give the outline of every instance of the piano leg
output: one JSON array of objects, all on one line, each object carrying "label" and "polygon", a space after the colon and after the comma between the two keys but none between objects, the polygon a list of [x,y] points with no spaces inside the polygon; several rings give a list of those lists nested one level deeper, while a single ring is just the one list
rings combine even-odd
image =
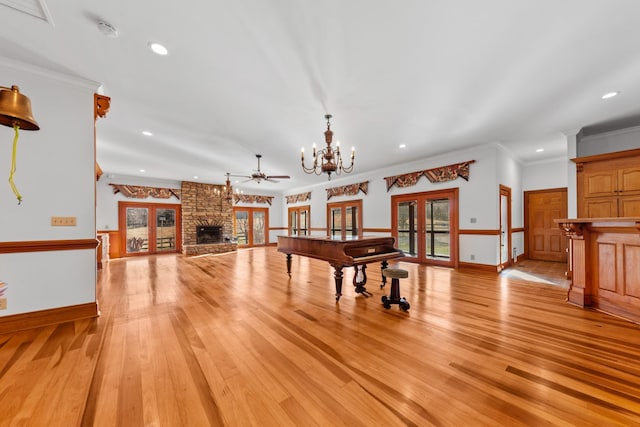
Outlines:
[{"label": "piano leg", "polygon": [[336,296],[336,301],[339,301],[341,295],[343,276],[343,271],[342,273],[343,266],[338,265],[334,265],[334,270],[335,268],[334,275],[335,282]]},{"label": "piano leg", "polygon": [[380,285],[380,289],[381,288],[385,287],[386,283],[386,277],[384,274],[384,270],[388,267],[388,263],[385,259],[381,262],[381,266],[382,284]]},{"label": "piano leg", "polygon": [[292,259],[292,255],[290,254],[286,254],[286,259],[287,273],[289,277],[290,279],[291,277],[291,271]]},{"label": "piano leg", "polygon": [[354,265],[355,272],[354,270],[353,284],[355,287],[355,292],[363,295],[366,297],[373,295],[367,291],[365,285],[367,281],[366,272],[366,264],[362,264],[360,265]]}]

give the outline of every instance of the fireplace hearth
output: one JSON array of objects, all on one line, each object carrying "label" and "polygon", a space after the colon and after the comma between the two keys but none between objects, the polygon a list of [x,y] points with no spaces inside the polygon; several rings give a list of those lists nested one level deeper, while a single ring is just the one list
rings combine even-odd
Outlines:
[{"label": "fireplace hearth", "polygon": [[204,244],[221,243],[223,242],[222,233],[222,226],[202,225],[196,227],[196,244]]}]

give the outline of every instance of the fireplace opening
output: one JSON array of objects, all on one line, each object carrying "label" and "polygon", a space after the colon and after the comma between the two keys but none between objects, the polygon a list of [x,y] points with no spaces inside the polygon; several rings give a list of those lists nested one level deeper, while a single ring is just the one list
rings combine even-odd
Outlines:
[{"label": "fireplace opening", "polygon": [[222,243],[222,226],[196,226],[196,243],[201,244]]}]

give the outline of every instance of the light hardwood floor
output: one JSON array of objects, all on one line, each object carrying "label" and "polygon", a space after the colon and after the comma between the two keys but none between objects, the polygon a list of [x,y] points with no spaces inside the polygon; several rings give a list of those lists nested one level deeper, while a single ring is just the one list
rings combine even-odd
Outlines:
[{"label": "light hardwood floor", "polygon": [[401,293],[412,304],[409,312],[382,308],[378,265],[370,264],[367,271],[372,298],[353,294],[351,269],[347,269],[341,302],[335,303],[332,269],[324,262],[294,256],[291,280],[286,274],[285,257],[272,247],[241,250],[236,253],[188,258],[172,254],[109,261],[100,272],[98,288],[101,318],[0,335],[0,425],[71,426],[457,426],[565,425],[588,426],[638,425],[640,421],[640,328],[635,324],[611,316],[566,304],[566,288],[476,271],[458,271],[399,262],[390,263],[409,271],[409,278],[401,281]]}]

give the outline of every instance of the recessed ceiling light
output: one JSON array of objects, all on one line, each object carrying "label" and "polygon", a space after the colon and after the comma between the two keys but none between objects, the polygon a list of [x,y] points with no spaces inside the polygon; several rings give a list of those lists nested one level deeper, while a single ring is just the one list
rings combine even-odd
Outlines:
[{"label": "recessed ceiling light", "polygon": [[540,148],[536,149],[536,152],[539,153],[544,151],[544,148]]},{"label": "recessed ceiling light", "polygon": [[399,148],[403,149],[401,148],[406,148],[406,144],[401,144],[400,143]]},{"label": "recessed ceiling light", "polygon": [[145,171],[145,169],[140,169],[139,172],[144,173]]},{"label": "recessed ceiling light", "polygon": [[152,136],[153,134],[152,132],[148,131],[142,131],[142,134],[146,136]]},{"label": "recessed ceiling light", "polygon": [[612,98],[616,96],[621,92],[617,91],[613,91],[615,92],[610,92],[603,95],[602,96],[601,98],[604,99],[608,99]]},{"label": "recessed ceiling light", "polygon": [[193,176],[193,179],[198,179],[198,176]]},{"label": "recessed ceiling light", "polygon": [[159,55],[163,56],[168,54],[168,51],[166,47],[161,44],[153,42],[150,42],[149,45],[150,49],[155,53]]}]

